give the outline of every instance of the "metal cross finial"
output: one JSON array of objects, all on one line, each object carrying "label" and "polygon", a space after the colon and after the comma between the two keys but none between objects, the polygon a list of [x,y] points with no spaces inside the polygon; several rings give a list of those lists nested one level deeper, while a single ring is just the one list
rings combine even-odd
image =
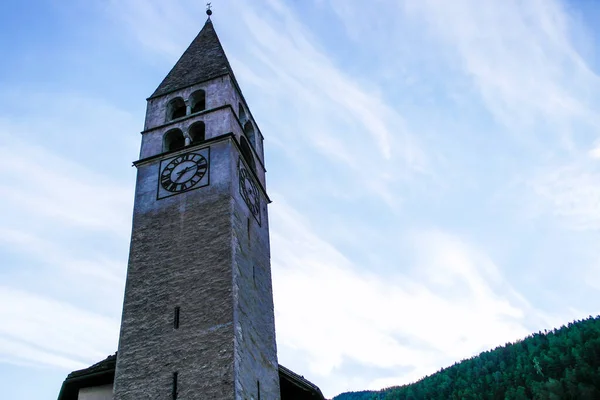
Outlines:
[{"label": "metal cross finial", "polygon": [[206,13],[209,17],[209,19],[212,14],[211,5],[211,4],[209,1],[206,6],[207,6]]}]

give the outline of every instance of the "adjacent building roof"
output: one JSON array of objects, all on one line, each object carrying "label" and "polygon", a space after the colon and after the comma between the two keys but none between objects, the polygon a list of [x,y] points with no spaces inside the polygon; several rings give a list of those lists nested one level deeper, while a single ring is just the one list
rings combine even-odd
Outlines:
[{"label": "adjacent building roof", "polygon": [[324,400],[324,396],[319,388],[311,382],[306,379],[302,376],[295,373],[282,365],[279,365],[279,373],[281,393],[281,399],[284,400],[291,399],[295,400],[297,399]]},{"label": "adjacent building roof", "polygon": [[57,400],[78,400],[79,389],[89,387],[100,386],[114,383],[115,368],[116,366],[116,354],[109,356],[105,359],[85,369],[74,371],[69,374],[63,383]]},{"label": "adjacent building roof", "polygon": [[[57,400],[78,400],[79,389],[112,384],[114,381],[117,353],[85,369],[74,371],[69,374],[63,383]],[[281,365],[279,365],[279,375],[282,400],[326,400],[318,387],[306,379]]]},{"label": "adjacent building roof", "polygon": [[212,22],[209,17],[202,29],[155,91],[149,98],[157,97],[202,82],[227,74],[231,75],[234,80],[233,73],[222,46],[214,29]]}]

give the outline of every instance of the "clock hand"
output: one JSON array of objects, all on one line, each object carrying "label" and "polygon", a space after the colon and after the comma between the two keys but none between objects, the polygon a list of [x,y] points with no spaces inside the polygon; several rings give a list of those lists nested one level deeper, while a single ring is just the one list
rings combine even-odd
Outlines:
[{"label": "clock hand", "polygon": [[185,173],[190,170],[194,168],[194,166],[188,166],[190,167],[186,167],[177,173],[178,177],[178,178]]},{"label": "clock hand", "polygon": [[176,176],[175,182],[179,180],[183,174],[192,169],[196,167],[194,166],[189,166],[191,167],[186,167],[177,173],[177,178]]}]

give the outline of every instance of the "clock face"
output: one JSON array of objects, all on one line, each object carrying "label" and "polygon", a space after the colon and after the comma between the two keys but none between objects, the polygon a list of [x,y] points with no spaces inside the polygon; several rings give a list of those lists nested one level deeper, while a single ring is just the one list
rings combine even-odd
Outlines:
[{"label": "clock face", "polygon": [[173,193],[182,192],[193,188],[201,182],[208,168],[208,163],[206,159],[203,155],[196,153],[188,153],[179,156],[171,160],[162,170],[160,176],[160,185],[167,191]]},{"label": "clock face", "polygon": [[239,172],[239,176],[240,192],[251,212],[260,222],[259,218],[260,214],[260,196],[259,191],[251,175],[248,170],[244,167],[240,166]]}]

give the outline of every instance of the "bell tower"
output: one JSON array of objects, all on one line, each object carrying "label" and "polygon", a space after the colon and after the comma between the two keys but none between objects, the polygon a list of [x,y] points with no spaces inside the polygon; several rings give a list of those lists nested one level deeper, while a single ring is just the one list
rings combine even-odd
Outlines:
[{"label": "bell tower", "polygon": [[137,173],[131,242],[114,385],[114,400],[160,399],[276,400],[280,398],[270,263],[269,234],[263,146],[263,138],[249,110],[209,17],[201,31],[148,100],[139,160],[134,162]]}]

